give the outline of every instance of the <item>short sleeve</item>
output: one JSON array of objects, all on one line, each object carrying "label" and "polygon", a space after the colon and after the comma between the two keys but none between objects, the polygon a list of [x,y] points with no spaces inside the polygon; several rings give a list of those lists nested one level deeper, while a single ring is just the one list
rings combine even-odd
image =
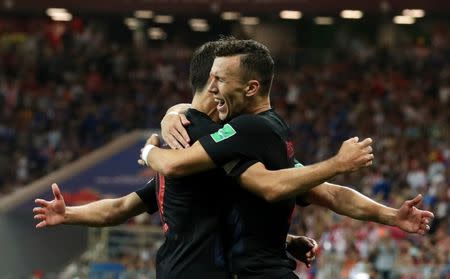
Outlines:
[{"label": "short sleeve", "polygon": [[199,142],[217,166],[224,167],[228,174],[233,174],[233,176],[238,176],[257,161],[262,161],[262,155],[266,150],[275,135],[261,117],[249,115],[237,117],[212,134],[200,138]]},{"label": "short sleeve", "polygon": [[158,211],[158,204],[156,198],[156,180],[154,176],[150,181],[147,182],[145,186],[140,189],[136,191],[136,193],[144,203],[148,209],[147,211],[150,215]]},{"label": "short sleeve", "polygon": [[[306,201],[306,197],[304,195],[300,195],[296,197],[296,205],[300,206],[305,207],[309,205],[310,205],[310,203]],[[295,167],[296,168],[304,167],[305,166],[296,159],[294,159]]]}]

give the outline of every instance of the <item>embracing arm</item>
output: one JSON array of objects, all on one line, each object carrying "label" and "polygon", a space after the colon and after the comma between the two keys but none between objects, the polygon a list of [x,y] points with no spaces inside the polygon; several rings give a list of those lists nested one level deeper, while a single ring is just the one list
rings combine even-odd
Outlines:
[{"label": "embracing arm", "polygon": [[298,168],[292,168],[273,171],[267,170],[262,163],[257,163],[248,168],[239,178],[239,183],[245,188],[268,201],[273,202],[302,194],[325,181],[338,174],[339,170],[336,166],[336,160],[330,159],[319,163]]},{"label": "embracing arm", "polygon": [[358,169],[372,164],[373,157],[371,145],[372,141],[369,137],[362,141],[358,142],[358,138],[353,138],[344,141],[337,155],[327,160],[311,165],[294,168],[284,169],[273,171],[267,170],[263,164],[257,163],[248,168],[245,172],[240,175],[239,180],[240,184],[249,190],[260,196],[268,201],[276,201],[296,196],[303,193],[337,175],[344,172],[354,171]]},{"label": "embracing arm", "polygon": [[[175,177],[188,175],[215,168],[216,166],[200,143],[197,142],[188,148],[180,150],[174,150],[164,149],[154,146],[148,153],[147,158],[146,156],[147,165],[157,172],[166,176],[170,176]],[[152,138],[150,138],[149,142],[152,142]]]},{"label": "embracing arm", "polygon": [[137,194],[134,192],[123,197],[112,199],[102,199],[85,205],[77,206],[68,206],[64,215],[64,224],[84,225],[87,226],[100,227],[117,225],[125,222],[130,218],[138,215],[146,211],[146,208]]},{"label": "embracing arm", "polygon": [[326,182],[309,191],[306,195],[306,200],[307,202],[325,207],[339,214],[347,216],[356,219],[366,221],[372,221],[388,225],[394,225],[393,218],[396,214],[397,210],[393,208],[387,207],[348,187],[338,185]]},{"label": "embracing arm", "polygon": [[337,213],[343,215],[356,219],[366,221],[371,221],[387,225],[398,227],[406,232],[424,234],[429,228],[429,224],[434,215],[430,211],[421,210],[416,207],[422,200],[422,196],[418,195],[414,199],[405,201],[399,209],[397,209],[385,206],[373,200],[350,188],[330,183],[324,183],[308,191],[305,195],[307,202],[325,207],[332,210]]},{"label": "embracing arm", "polygon": [[110,226],[122,223],[130,218],[146,211],[146,206],[135,192],[123,197],[114,199],[105,199],[97,201],[80,206],[66,206],[62,195],[57,184],[55,182],[52,187],[54,198],[51,202],[41,199],[36,199],[35,202],[38,207],[33,208],[34,218],[40,221],[35,227],[39,228],[61,224],[68,224],[90,226],[97,227]]}]

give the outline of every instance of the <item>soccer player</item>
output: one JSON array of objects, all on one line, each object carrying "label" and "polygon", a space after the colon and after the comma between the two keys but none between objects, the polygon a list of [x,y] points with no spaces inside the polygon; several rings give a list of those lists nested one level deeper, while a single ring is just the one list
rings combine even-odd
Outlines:
[{"label": "soccer player", "polygon": [[[297,169],[281,170],[295,165],[294,155],[289,129],[282,119],[271,109],[269,95],[273,74],[273,61],[267,48],[253,40],[231,40],[227,43],[219,46],[211,72],[212,81],[209,89],[218,104],[217,109],[222,120],[233,119],[216,132],[202,138],[191,147],[183,150],[164,150],[155,146],[157,139],[151,137],[141,153],[141,159],[155,170],[169,176],[180,176],[218,167],[223,167],[231,177],[236,177],[245,188],[238,188],[231,217],[234,223],[232,254],[232,271],[237,278],[298,278],[292,271],[295,266],[286,256],[284,249],[284,240],[288,230],[291,214],[295,203],[302,204],[314,203],[327,207],[338,213],[362,220],[370,220],[390,225],[395,225],[408,232],[424,233],[429,228],[428,223],[433,216],[431,212],[419,210],[415,207],[420,201],[420,196],[404,203],[400,209],[389,208],[377,203],[349,188],[324,182],[330,177],[346,169],[353,169],[333,158],[318,164]],[[343,146],[356,145],[366,152],[356,153],[359,165],[370,165],[372,160],[370,140],[359,141],[355,138],[344,142]],[[296,198],[287,198],[303,193]],[[245,189],[250,189],[256,196]],[[243,113],[252,114],[238,116]],[[261,163],[271,171],[267,171]],[[271,203],[267,201],[279,200]]]},{"label": "soccer player", "polygon": [[[64,199],[57,184],[52,185],[54,200],[48,201],[40,199],[35,200],[38,207],[33,209],[36,219],[41,220],[35,227],[42,228],[48,226],[62,224],[74,224],[92,226],[109,226],[122,223],[130,218],[146,211],[150,213],[156,212],[159,208],[166,240],[158,252],[156,262],[157,278],[181,278],[185,279],[194,278],[202,279],[217,278],[229,278],[224,249],[227,245],[223,242],[227,233],[226,224],[231,201],[228,197],[230,193],[229,189],[234,183],[225,174],[223,170],[217,169],[195,175],[176,179],[164,177],[160,175],[153,179],[143,188],[126,196],[115,199],[106,199],[79,206],[65,206]],[[189,136],[194,140],[202,136],[215,131],[218,126],[209,118],[218,119],[214,101],[204,90],[209,78],[209,74],[214,58],[214,49],[218,43],[212,42],[203,45],[194,53],[190,69],[190,82],[195,93],[192,103],[192,108],[187,112],[186,116],[192,124],[188,129]],[[291,253],[308,266],[313,261],[315,244],[311,239],[304,237],[296,237],[290,236],[288,240],[290,244],[288,248]],[[210,187],[210,183],[220,177],[220,180],[214,183],[215,187]],[[215,195],[218,199],[212,199]]]}]

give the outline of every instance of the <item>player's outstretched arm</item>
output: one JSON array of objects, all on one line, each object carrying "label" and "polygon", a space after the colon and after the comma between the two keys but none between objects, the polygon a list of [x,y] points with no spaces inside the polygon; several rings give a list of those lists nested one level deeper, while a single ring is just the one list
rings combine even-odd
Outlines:
[{"label": "player's outstretched arm", "polygon": [[339,214],[347,216],[356,219],[366,221],[371,221],[387,225],[398,227],[403,230],[410,233],[417,233],[423,235],[430,229],[429,224],[434,216],[432,212],[421,210],[416,207],[422,201],[422,196],[418,195],[414,199],[405,201],[399,209],[388,207],[379,203],[352,189],[347,187],[329,183],[324,183],[306,192],[306,201],[310,203],[320,205],[330,209]]},{"label": "player's outstretched arm", "polygon": [[373,157],[371,145],[373,141],[369,138],[359,142],[357,137],[344,141],[337,155],[327,160],[311,165],[301,167],[271,171],[267,170],[262,163],[257,163],[248,168],[239,178],[240,184],[244,187],[267,200],[271,202],[280,200],[302,194],[308,191],[312,188],[341,173],[353,171],[363,167],[370,166],[372,163]]},{"label": "player's outstretched arm", "polygon": [[133,192],[126,196],[114,199],[104,199],[80,206],[66,206],[58,185],[55,182],[52,187],[54,199],[50,201],[39,199],[35,200],[37,207],[33,208],[34,218],[40,221],[35,228],[40,228],[62,224],[84,225],[87,226],[99,227],[116,225],[124,222],[128,219],[141,213],[145,212],[146,208],[144,204],[137,194]]},{"label": "player's outstretched arm", "polygon": [[165,176],[175,177],[184,176],[215,168],[216,166],[200,143],[198,142],[194,143],[191,147],[180,150],[172,150],[159,148],[159,137],[154,133],[147,141],[146,145],[141,151],[141,159],[137,161],[140,164],[149,166],[157,172]]}]

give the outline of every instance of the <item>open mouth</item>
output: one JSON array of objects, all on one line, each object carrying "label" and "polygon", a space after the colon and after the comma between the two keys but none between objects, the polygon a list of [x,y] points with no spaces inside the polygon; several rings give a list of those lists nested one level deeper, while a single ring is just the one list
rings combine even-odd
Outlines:
[{"label": "open mouth", "polygon": [[217,108],[219,110],[223,108],[224,108],[225,104],[225,101],[221,99],[215,98],[215,102],[216,102],[218,103]]}]

